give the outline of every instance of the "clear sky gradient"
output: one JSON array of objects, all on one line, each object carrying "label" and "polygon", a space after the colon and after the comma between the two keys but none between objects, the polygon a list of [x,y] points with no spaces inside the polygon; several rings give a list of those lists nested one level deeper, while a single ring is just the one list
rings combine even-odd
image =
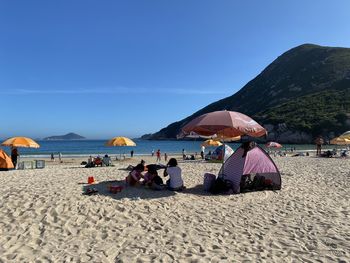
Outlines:
[{"label": "clear sky gradient", "polygon": [[91,139],[123,135],[133,137],[155,132],[173,122],[180,120],[212,102],[233,94],[258,74],[270,63],[285,51],[303,43],[312,43],[320,45],[350,47],[350,1],[297,0],[291,1],[233,1],[178,0],[108,1],[65,0],[55,1],[0,0],[0,107],[1,113],[0,138],[23,135],[37,138],[74,132]]}]

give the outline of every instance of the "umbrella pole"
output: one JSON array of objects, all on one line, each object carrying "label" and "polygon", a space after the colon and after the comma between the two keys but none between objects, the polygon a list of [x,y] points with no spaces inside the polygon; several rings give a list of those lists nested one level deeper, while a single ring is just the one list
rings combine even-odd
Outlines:
[{"label": "umbrella pole", "polygon": [[224,173],[224,165],[225,161],[224,163],[225,153],[225,143],[223,139],[223,144],[222,159],[222,172],[223,176],[225,176]]}]

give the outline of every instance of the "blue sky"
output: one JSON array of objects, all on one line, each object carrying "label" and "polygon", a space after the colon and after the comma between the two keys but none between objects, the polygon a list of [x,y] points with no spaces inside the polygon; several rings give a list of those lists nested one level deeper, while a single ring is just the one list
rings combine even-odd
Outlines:
[{"label": "blue sky", "polygon": [[270,63],[288,49],[304,43],[312,43],[321,45],[350,47],[350,1],[297,0],[293,1],[219,1],[191,0],[95,1],[78,0],[70,1],[0,0],[0,109],[3,113],[0,128],[0,138],[23,135],[37,138],[74,132],[89,138],[107,138],[120,135],[134,137],[147,133],[155,132],[173,122],[180,120],[212,102],[233,94],[258,74]]}]

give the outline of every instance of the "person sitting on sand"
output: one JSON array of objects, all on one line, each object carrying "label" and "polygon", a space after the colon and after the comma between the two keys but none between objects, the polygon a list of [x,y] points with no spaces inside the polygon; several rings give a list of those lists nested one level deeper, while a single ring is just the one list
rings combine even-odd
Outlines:
[{"label": "person sitting on sand", "polygon": [[112,164],[111,159],[108,155],[109,154],[105,154],[105,155],[102,160],[103,164],[106,166],[110,166]]},{"label": "person sitting on sand", "polygon": [[100,165],[102,168],[102,160],[99,155],[94,159],[94,163],[97,167],[98,166]]},{"label": "person sitting on sand", "polygon": [[90,155],[88,159],[87,164],[85,166],[86,168],[90,168],[95,166],[94,162],[94,158]]},{"label": "person sitting on sand", "polygon": [[158,174],[157,170],[154,166],[150,166],[147,172],[144,176],[144,179],[142,183],[143,184],[146,186],[150,187],[152,189],[156,190],[160,190],[164,189],[163,181],[159,175]]},{"label": "person sitting on sand", "polygon": [[166,183],[169,190],[173,190],[174,191],[183,189],[183,180],[181,174],[181,168],[177,166],[178,164],[176,159],[175,158],[171,158],[168,163],[167,166],[167,167],[164,171],[164,177],[168,176],[168,174],[170,178]]},{"label": "person sitting on sand", "polygon": [[129,174],[127,178],[127,183],[132,186],[136,186],[140,184],[140,181],[143,176],[142,172],[144,171],[144,166],[142,164],[138,164]]}]

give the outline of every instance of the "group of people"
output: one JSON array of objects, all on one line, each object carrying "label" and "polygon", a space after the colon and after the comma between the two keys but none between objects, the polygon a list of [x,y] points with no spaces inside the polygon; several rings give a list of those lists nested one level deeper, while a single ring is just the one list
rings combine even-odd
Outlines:
[{"label": "group of people", "polygon": [[111,158],[110,158],[107,153],[102,159],[99,155],[97,157],[93,157],[90,155],[88,159],[88,161],[85,166],[87,168],[89,168],[97,166],[110,166],[112,163]]},{"label": "group of people", "polygon": [[[63,162],[62,159],[62,153],[60,152],[59,151],[58,156],[59,162],[62,163]],[[51,156],[51,161],[55,161],[55,157],[54,153],[51,153],[50,158]]]},{"label": "group of people", "polygon": [[[167,189],[175,191],[183,190],[184,186],[181,168],[179,167],[176,158],[171,158],[165,167],[155,164],[145,165],[145,162],[143,160],[131,170],[125,181],[131,186],[138,186],[143,185],[155,190],[160,190]],[[161,168],[165,168],[163,174],[164,178],[169,176],[169,178],[164,185],[163,180],[158,173],[158,169],[163,169]]]}]

